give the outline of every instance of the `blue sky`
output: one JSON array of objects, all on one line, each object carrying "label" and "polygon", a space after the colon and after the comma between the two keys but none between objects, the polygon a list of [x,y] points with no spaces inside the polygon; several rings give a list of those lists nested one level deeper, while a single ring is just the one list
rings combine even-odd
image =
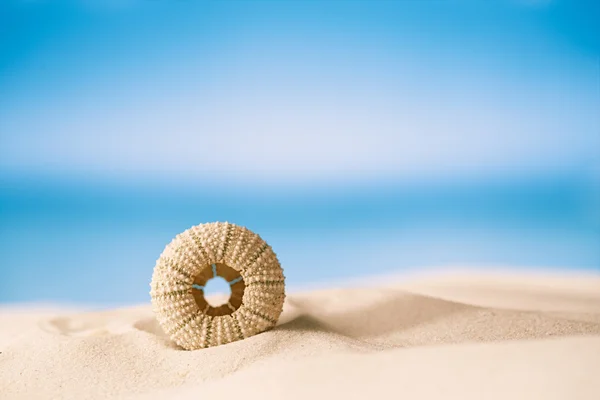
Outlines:
[{"label": "blue sky", "polygon": [[[174,235],[198,223],[219,220],[245,225],[261,234],[278,253],[291,287],[429,267],[454,266],[579,269],[600,272],[600,2],[555,0],[439,1],[350,1],[32,0],[0,1],[0,254],[0,302],[45,301],[120,304],[148,301],[148,283],[156,258]],[[31,291],[32,275],[45,282]]]},{"label": "blue sky", "polygon": [[40,1],[3,1],[0,55],[0,170],[5,174],[45,174],[67,176],[82,174],[108,179],[186,179],[191,177],[224,182],[282,184],[410,179],[423,176],[448,177],[541,174],[569,171],[592,173],[598,169],[600,118],[599,28],[593,23],[600,14],[594,2],[538,1],[454,2],[436,1],[308,2],[80,1]]}]

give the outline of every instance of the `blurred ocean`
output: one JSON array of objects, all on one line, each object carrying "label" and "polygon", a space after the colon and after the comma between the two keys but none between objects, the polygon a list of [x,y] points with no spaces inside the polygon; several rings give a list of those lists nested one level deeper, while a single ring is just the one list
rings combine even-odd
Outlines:
[{"label": "blurred ocean", "polygon": [[5,178],[0,191],[0,251],[2,255],[0,290],[0,302],[74,302],[95,305],[117,305],[149,301],[148,286],[155,260],[174,235],[200,222],[227,221],[249,227],[271,244],[284,267],[289,287],[341,282],[350,278],[422,270],[432,267],[500,267],[586,270],[600,272],[600,193],[593,181],[569,177],[558,178],[436,183],[372,184],[343,189],[338,187],[315,189],[233,189],[200,183],[189,187],[129,185]]},{"label": "blurred ocean", "polygon": [[0,3],[0,302],[59,302],[107,306],[147,302],[152,268],[165,245],[178,233],[201,222],[226,221],[249,227],[270,243],[281,260],[289,288],[333,284],[356,278],[438,268],[533,268],[600,271],[600,24],[600,2],[511,0],[493,1],[201,1],[91,0],[37,1],[9,0]]}]

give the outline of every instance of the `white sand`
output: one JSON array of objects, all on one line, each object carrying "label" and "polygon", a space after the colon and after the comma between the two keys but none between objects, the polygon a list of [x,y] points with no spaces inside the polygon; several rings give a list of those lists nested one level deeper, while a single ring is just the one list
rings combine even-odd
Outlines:
[{"label": "white sand", "polygon": [[283,315],[276,329],[243,341],[209,349],[190,352],[178,349],[163,335],[148,306],[98,312],[76,312],[72,310],[0,308],[0,399],[121,398],[142,399],[165,398],[230,398],[236,396],[265,399],[366,399],[379,398],[402,399],[600,399],[600,277],[578,277],[527,275],[475,275],[463,273],[376,287],[323,290],[288,295]]}]

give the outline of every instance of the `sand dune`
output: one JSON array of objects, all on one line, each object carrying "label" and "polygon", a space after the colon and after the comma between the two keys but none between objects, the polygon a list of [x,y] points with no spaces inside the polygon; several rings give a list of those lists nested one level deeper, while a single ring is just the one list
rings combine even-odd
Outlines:
[{"label": "sand dune", "polygon": [[0,312],[0,398],[124,398],[139,399],[191,397],[228,398],[235,395],[268,399],[335,398],[364,399],[368,396],[383,396],[387,398],[528,399],[600,399],[600,281],[598,277],[575,277],[456,274],[368,287],[352,287],[289,294],[281,320],[275,329],[240,342],[193,352],[180,350],[163,334],[148,306],[96,312],[80,312],[54,309],[30,310],[4,308]]}]

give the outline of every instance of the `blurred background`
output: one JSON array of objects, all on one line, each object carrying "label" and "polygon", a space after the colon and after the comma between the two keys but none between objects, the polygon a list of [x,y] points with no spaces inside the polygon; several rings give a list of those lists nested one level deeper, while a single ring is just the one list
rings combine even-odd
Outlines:
[{"label": "blurred background", "polygon": [[600,7],[598,2],[555,0],[441,1],[344,1],[40,0],[4,0],[0,8],[0,303],[31,302],[73,303],[107,306],[146,302],[155,261],[173,236],[195,224],[219,220],[248,226],[272,245],[283,265],[289,288],[334,283],[362,277],[453,268],[600,271]]}]

